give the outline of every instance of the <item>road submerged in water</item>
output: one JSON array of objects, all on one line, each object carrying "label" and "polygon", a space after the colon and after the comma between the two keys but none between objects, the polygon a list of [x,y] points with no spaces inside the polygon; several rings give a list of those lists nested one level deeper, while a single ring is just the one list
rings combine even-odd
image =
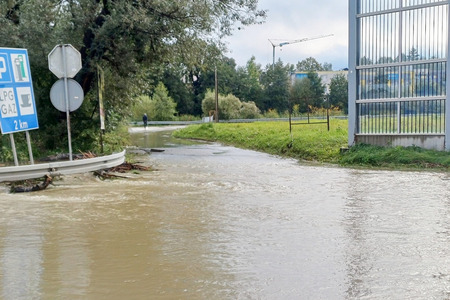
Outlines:
[{"label": "road submerged in water", "polygon": [[359,170],[299,163],[293,160],[211,143],[199,143],[173,139],[169,131],[140,131],[132,134],[134,145],[145,148],[157,148],[165,151],[138,157],[139,163],[155,167],[155,171],[128,174],[128,179],[102,181],[89,174],[65,177],[44,191],[26,194],[8,194],[6,190],[0,195],[0,286],[2,299],[342,299],[448,299],[450,295],[450,194],[448,173]]}]

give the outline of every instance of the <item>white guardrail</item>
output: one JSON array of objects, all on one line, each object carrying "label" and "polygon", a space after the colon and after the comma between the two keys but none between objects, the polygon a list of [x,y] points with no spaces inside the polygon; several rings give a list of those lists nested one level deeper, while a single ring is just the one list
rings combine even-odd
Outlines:
[{"label": "white guardrail", "polygon": [[82,173],[115,167],[121,164],[125,161],[125,150],[121,152],[106,156],[69,161],[54,162],[20,166],[6,167],[0,167],[0,182],[11,181],[15,181],[38,178],[46,175],[47,174],[51,176],[64,175]]}]

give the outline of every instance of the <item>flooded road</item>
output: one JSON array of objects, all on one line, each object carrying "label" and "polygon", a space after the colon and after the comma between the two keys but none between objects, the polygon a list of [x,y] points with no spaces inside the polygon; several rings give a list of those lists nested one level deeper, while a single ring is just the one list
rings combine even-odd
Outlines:
[{"label": "flooded road", "polygon": [[167,131],[133,134],[134,144],[146,148],[158,148],[166,151],[138,157],[141,164],[154,166],[155,171],[127,174],[131,178],[101,181],[90,174],[63,178],[45,191],[26,194],[8,194],[4,189],[0,195],[0,299],[450,299],[450,177],[445,173],[356,170],[305,164],[260,153],[214,144],[202,144],[172,139]]}]

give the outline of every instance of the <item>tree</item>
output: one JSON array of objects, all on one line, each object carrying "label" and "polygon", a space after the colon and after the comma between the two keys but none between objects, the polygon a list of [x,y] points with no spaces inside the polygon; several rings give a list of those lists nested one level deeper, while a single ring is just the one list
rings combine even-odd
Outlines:
[{"label": "tree", "polygon": [[223,56],[218,59],[216,64],[206,69],[203,73],[199,74],[199,80],[204,90],[211,89],[215,88],[215,70],[217,67],[218,81],[218,85],[219,93],[226,94],[235,93],[236,90],[238,90],[239,82],[237,75],[236,68],[236,63],[234,59]]},{"label": "tree", "polygon": [[163,83],[159,83],[155,90],[154,94],[151,98],[149,109],[148,116],[150,120],[162,121],[173,120],[176,113],[177,113],[176,108],[176,104],[171,97],[168,96],[168,92],[166,88]]},{"label": "tree", "polygon": [[295,106],[298,110],[298,112],[304,113],[308,111],[309,107],[311,104],[311,100],[313,97],[313,92],[311,88],[311,84],[310,79],[306,77],[301,79],[297,80],[291,85],[290,89],[289,98],[291,112]]},{"label": "tree", "polygon": [[421,57],[418,49],[413,47],[412,47],[409,52],[407,58],[408,61],[416,61],[421,59]]},{"label": "tree", "polygon": [[132,108],[132,120],[136,121],[140,121],[142,118],[144,113],[148,113],[150,110],[152,100],[150,96],[146,95],[140,95],[134,100]]},{"label": "tree", "polygon": [[172,98],[168,94],[168,90],[161,81],[157,86],[154,93],[152,97],[145,95],[141,95],[137,97],[133,103],[132,114],[133,120],[141,120],[144,113],[147,113],[149,120],[162,121],[173,120],[176,113],[176,104]]},{"label": "tree", "polygon": [[330,105],[340,108],[344,113],[348,113],[348,81],[344,74],[338,74],[332,78],[330,84],[329,89],[330,87],[329,97]]},{"label": "tree", "polygon": [[297,63],[296,69],[300,72],[309,72],[314,71],[312,72],[324,71],[324,69],[322,65],[314,58],[313,57],[309,57]]},{"label": "tree", "polygon": [[284,66],[281,60],[277,60],[279,61],[274,65],[267,65],[266,70],[261,77],[261,82],[264,88],[264,97],[262,103],[257,103],[262,110],[266,111],[270,109],[275,109],[280,112],[284,111],[288,109],[289,87],[289,75],[293,70],[292,66],[288,64],[289,65]]},{"label": "tree", "polygon": [[187,81],[187,77],[185,72],[185,68],[181,65],[176,66],[168,66],[164,72],[164,77],[163,75],[162,81],[167,88],[170,97],[174,100],[177,105],[177,110],[180,115],[194,115],[197,109],[194,101],[194,97],[191,86]]},{"label": "tree", "polygon": [[364,56],[360,58],[360,65],[371,65],[373,64],[373,60],[365,56]]},{"label": "tree", "polygon": [[325,71],[331,71],[333,70],[332,65],[333,64],[329,63],[326,62],[322,64],[322,70]]},{"label": "tree", "polygon": [[380,58],[379,58],[377,62],[377,64],[381,64],[392,63],[394,62],[394,59],[390,57],[386,57],[384,56]]},{"label": "tree", "polygon": [[324,95],[325,87],[323,83],[322,85],[322,80],[316,72],[309,72],[307,76],[310,82],[312,94],[311,102],[312,106],[320,108],[321,107],[323,107],[324,103]]},{"label": "tree", "polygon": [[323,107],[324,101],[324,86],[322,83],[321,79],[316,72],[309,72],[306,77],[295,81],[292,85],[289,92],[289,98],[292,110],[293,105],[298,104],[300,112],[306,112],[309,108],[309,106],[318,108]]},{"label": "tree", "polygon": [[262,70],[261,65],[256,63],[256,59],[253,55],[250,60],[248,60],[245,67],[238,68],[237,73],[240,85],[239,91],[235,91],[235,94],[243,101],[254,101],[258,102],[262,98],[263,94],[263,89],[260,80],[262,74]]}]

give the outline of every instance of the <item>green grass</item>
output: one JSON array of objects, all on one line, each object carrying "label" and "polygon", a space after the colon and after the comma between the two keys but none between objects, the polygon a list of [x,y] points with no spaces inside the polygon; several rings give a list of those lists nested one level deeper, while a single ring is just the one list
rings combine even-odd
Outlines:
[{"label": "green grass", "polygon": [[383,147],[361,144],[353,147],[344,155],[343,155],[339,161],[341,165],[353,166],[357,165],[362,166],[369,166],[385,168],[392,168],[403,169],[407,168],[412,169],[436,169],[447,170],[450,166],[450,152],[440,151],[428,150],[417,147]]},{"label": "green grass", "polygon": [[340,155],[340,148],[347,144],[347,121],[337,120],[333,120],[331,124],[331,129],[328,133],[326,124],[306,125],[297,125],[293,126],[292,139],[289,130],[289,122],[263,122],[230,124],[226,123],[193,125],[173,133],[176,137],[200,139],[210,141],[216,141],[242,148],[255,150],[272,154],[304,160],[311,160],[323,162],[338,162]]},{"label": "green grass", "polygon": [[327,131],[327,124],[303,125],[296,125],[292,127],[292,138],[289,129],[289,122],[263,122],[232,124],[226,123],[193,125],[178,131],[174,132],[175,137],[215,141],[245,149],[250,149],[277,155],[303,160],[337,164],[344,166],[357,166],[396,169],[430,169],[447,170],[450,166],[450,152],[427,150],[416,147],[381,147],[361,144],[353,147],[348,151],[341,153],[341,147],[347,147],[347,120],[332,119],[330,125],[330,131]]}]

